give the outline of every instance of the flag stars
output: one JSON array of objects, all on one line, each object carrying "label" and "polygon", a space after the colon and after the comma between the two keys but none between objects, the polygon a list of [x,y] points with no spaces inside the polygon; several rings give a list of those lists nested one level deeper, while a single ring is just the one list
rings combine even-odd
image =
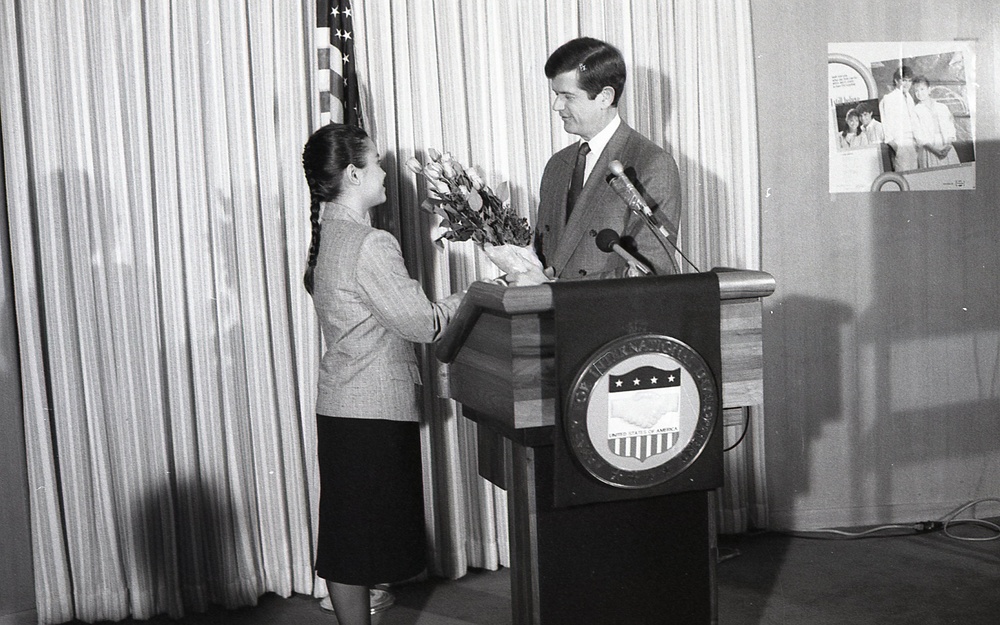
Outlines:
[{"label": "flag stars", "polygon": [[[331,15],[335,18],[339,17],[341,13],[340,7],[334,6],[331,11]],[[343,10],[343,14],[344,18],[352,18],[352,8],[349,6]]]},{"label": "flag stars", "polygon": [[658,381],[658,378],[654,376],[650,379],[650,383],[655,385]]},{"label": "flag stars", "polygon": [[633,385],[635,386],[639,386],[641,382],[639,378],[635,378],[633,381]]},{"label": "flag stars", "polygon": [[617,380],[615,384],[618,388],[622,387],[623,383],[622,380]]},{"label": "flag stars", "polygon": [[673,383],[675,380],[676,379],[674,375],[670,375],[667,379],[669,383]]}]

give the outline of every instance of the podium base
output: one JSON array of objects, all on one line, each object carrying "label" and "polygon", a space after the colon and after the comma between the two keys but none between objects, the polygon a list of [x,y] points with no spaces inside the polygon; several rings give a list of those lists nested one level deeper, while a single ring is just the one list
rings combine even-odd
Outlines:
[{"label": "podium base", "polygon": [[710,519],[709,491],[696,491],[639,499],[556,508],[553,499],[553,447],[523,447],[512,443],[511,484],[515,485],[508,493],[511,535],[513,624],[518,625],[576,625],[580,623],[621,623],[659,625],[665,623],[710,624],[716,622],[715,569],[717,557]]}]

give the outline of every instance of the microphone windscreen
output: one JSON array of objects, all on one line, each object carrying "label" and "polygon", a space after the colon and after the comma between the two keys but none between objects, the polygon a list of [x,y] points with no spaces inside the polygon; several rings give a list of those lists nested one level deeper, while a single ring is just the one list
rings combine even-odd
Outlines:
[{"label": "microphone windscreen", "polygon": [[624,168],[621,162],[617,160],[612,160],[609,164],[609,170],[616,176],[624,176]]},{"label": "microphone windscreen", "polygon": [[603,229],[596,235],[596,246],[602,251],[610,253],[614,250],[614,245],[618,243],[620,238],[618,233],[612,229]]}]

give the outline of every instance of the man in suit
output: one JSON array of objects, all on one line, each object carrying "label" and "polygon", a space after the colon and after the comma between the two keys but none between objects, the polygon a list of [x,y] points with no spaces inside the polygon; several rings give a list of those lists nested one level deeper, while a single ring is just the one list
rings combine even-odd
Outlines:
[{"label": "man in suit", "polygon": [[917,125],[914,100],[910,91],[914,75],[910,66],[902,65],[893,73],[893,90],[884,96],[879,104],[880,115],[883,126],[885,141],[893,150],[892,166],[895,172],[912,170],[918,168],[918,148],[914,135],[914,130]]},{"label": "man in suit", "polygon": [[634,275],[635,271],[620,255],[599,250],[595,240],[598,232],[609,227],[621,236],[621,246],[661,275],[678,272],[672,249],[659,239],[616,193],[609,184],[609,163],[615,159],[622,163],[628,176],[658,220],[669,231],[671,241],[675,243],[681,215],[679,172],[676,163],[668,153],[624,123],[618,113],[618,104],[626,79],[625,60],[616,48],[602,41],[587,37],[570,40],[554,51],[546,62],[545,71],[556,98],[551,108],[559,114],[568,133],[579,136],[581,140],[552,155],[543,173],[534,243],[538,256],[557,278],[604,278]]}]

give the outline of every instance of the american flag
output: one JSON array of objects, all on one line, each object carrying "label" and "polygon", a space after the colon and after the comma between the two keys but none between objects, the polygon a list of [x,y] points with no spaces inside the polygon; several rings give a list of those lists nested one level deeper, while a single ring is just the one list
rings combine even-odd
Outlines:
[{"label": "american flag", "polygon": [[351,0],[316,0],[317,14],[317,40],[318,68],[317,76],[319,91],[320,119],[322,126],[332,121],[363,126],[363,121],[355,63],[355,39],[353,27],[353,10]]}]

